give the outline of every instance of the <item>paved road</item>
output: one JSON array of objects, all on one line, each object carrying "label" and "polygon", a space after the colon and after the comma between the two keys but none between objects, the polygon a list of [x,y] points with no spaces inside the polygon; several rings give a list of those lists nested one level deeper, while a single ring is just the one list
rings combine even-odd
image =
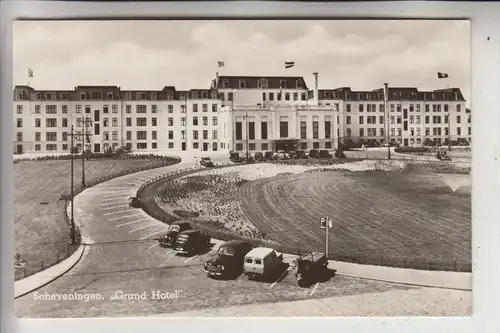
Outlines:
[{"label": "paved road", "polygon": [[[67,274],[41,289],[16,300],[16,315],[23,317],[84,317],[146,315],[253,304],[351,295],[399,289],[406,290],[416,288],[341,276],[337,276],[313,289],[297,288],[293,277],[288,276],[276,284],[249,281],[243,277],[228,281],[213,280],[206,277],[202,270],[202,263],[211,256],[217,247],[217,241],[211,250],[204,254],[189,258],[176,256],[170,251],[157,246],[153,238],[165,231],[166,226],[148,216],[141,210],[129,208],[127,204],[128,197],[135,194],[137,187],[147,180],[167,172],[193,166],[191,162],[127,175],[93,187],[78,195],[75,201],[75,219],[85,238],[93,242],[80,262]],[[121,299],[109,300],[118,292],[140,294],[146,292],[147,299]],[[75,293],[83,296],[92,294],[97,300],[65,300],[56,298]],[[150,291],[157,291],[166,299],[153,299]],[[52,300],[40,300],[39,295],[56,297]]]}]

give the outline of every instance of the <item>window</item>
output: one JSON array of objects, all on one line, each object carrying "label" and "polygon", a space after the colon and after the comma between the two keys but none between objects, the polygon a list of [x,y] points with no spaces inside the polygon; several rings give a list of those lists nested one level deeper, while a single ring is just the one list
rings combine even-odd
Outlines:
[{"label": "window", "polygon": [[153,113],[157,113],[157,105],[152,105],[151,108],[151,112]]},{"label": "window", "polygon": [[112,120],[112,125],[113,127],[117,127],[118,125],[118,119],[117,117],[113,117]]},{"label": "window", "polygon": [[254,143],[249,143],[249,149],[250,151],[254,151],[256,148],[256,144]]},{"label": "window", "polygon": [[57,106],[55,105],[46,105],[46,114],[56,114],[57,112]]},{"label": "window", "polygon": [[248,125],[248,132],[249,130],[248,136],[249,140],[255,140],[255,122],[249,122]]},{"label": "window", "polygon": [[461,122],[461,116],[457,116],[456,119],[457,124],[460,124]]},{"label": "window", "polygon": [[147,111],[147,106],[145,105],[137,105],[136,108],[136,113],[146,113]]},{"label": "window", "polygon": [[410,123],[413,124],[414,124],[414,116],[410,116]]},{"label": "window", "polygon": [[187,121],[186,123],[186,117],[181,117],[181,126],[186,126]]},{"label": "window", "polygon": [[300,144],[300,149],[305,150],[307,149],[307,144],[308,143],[304,142]]},{"label": "window", "polygon": [[118,131],[113,131],[112,134],[112,140],[118,140]]},{"label": "window", "polygon": [[401,132],[402,132],[401,128],[397,128],[397,136],[401,136]]},{"label": "window", "polygon": [[108,105],[104,105],[103,108],[103,113],[109,113],[109,106]]},{"label": "window", "polygon": [[118,113],[118,106],[116,105],[112,105],[112,113]]},{"label": "window", "polygon": [[[267,140],[268,136],[267,127],[267,122],[261,122],[261,139],[263,140]],[[264,149],[267,150],[267,149],[268,148]]]},{"label": "window", "polygon": [[319,149],[319,142],[313,142],[313,149]]},{"label": "window", "polygon": [[429,112],[430,110],[430,106],[429,105],[425,105],[425,112]]},{"label": "window", "polygon": [[363,116],[359,116],[359,124],[364,124],[364,117]]},{"label": "window", "polygon": [[[41,106],[39,105],[35,105],[35,114],[40,114],[41,110]],[[81,111],[81,105],[80,107],[80,113]]]},{"label": "window", "polygon": [[236,150],[238,151],[242,151],[243,149],[243,144],[241,143],[236,143]]},{"label": "window", "polygon": [[109,140],[109,133],[108,131],[104,131],[103,134],[103,140]]},{"label": "window", "polygon": [[327,139],[331,138],[331,122],[329,121],[325,121],[325,125],[324,123],[325,129],[325,138]]},{"label": "window", "polygon": [[152,140],[157,140],[157,131],[152,131]]},{"label": "window", "polygon": [[53,151],[57,150],[57,144],[47,144],[46,146],[46,150],[49,151]]},{"label": "window", "polygon": [[313,124],[313,139],[318,139],[319,137],[319,122],[317,121],[313,121],[312,126]]},{"label": "window", "polygon": [[136,126],[138,126],[142,127],[147,126],[147,118],[136,118]]},{"label": "window", "polygon": [[157,118],[155,117],[154,116],[151,120],[153,128],[154,127],[158,126],[157,125]]},{"label": "window", "polygon": [[325,142],[325,149],[331,149],[332,147],[332,142]]},{"label": "window", "polygon": [[457,112],[461,112],[461,105],[459,104],[456,105],[456,110]]},{"label": "window", "polygon": [[184,140],[186,139],[186,132],[187,131],[183,130],[181,132],[181,139]]},{"label": "window", "polygon": [[126,118],[126,126],[130,127],[131,125],[132,127],[132,118]]},{"label": "window", "polygon": [[168,148],[171,149],[175,148],[174,147],[174,143],[173,142],[169,142],[168,144]]},{"label": "window", "polygon": [[46,127],[57,127],[57,119],[55,118],[47,118],[46,121]]},{"label": "window", "polygon": [[307,139],[307,125],[306,121],[301,121],[300,124],[300,138],[303,139]]},{"label": "window", "polygon": [[401,124],[401,116],[397,116],[397,124]]},{"label": "window", "polygon": [[420,115],[417,115],[416,118],[416,123],[419,124],[421,123],[421,119]]},{"label": "window", "polygon": [[471,135],[471,127],[468,127],[468,135]]},{"label": "window", "polygon": [[304,101],[307,99],[306,93],[301,93],[301,100]]},{"label": "window", "polygon": [[390,104],[390,111],[393,112],[395,111],[395,105],[394,104]]},{"label": "window", "polygon": [[193,104],[193,112],[198,112],[198,104]]},{"label": "window", "polygon": [[94,134],[99,135],[100,133],[100,125],[98,124],[94,124]]},{"label": "window", "polygon": [[131,105],[126,105],[126,113],[131,113]]},{"label": "window", "polygon": [[138,131],[137,130],[136,135],[137,140],[147,140],[147,131]]},{"label": "window", "polygon": [[364,135],[364,130],[362,127],[360,130],[359,128],[360,137],[363,137]]},{"label": "window", "polygon": [[138,150],[139,149],[147,149],[147,143],[145,142],[140,142],[136,144]]},{"label": "window", "polygon": [[288,122],[286,121],[280,121],[280,138],[287,138],[288,136]]},{"label": "window", "polygon": [[174,122],[173,117],[169,117],[168,120],[168,126],[174,126]]},{"label": "window", "polygon": [[193,138],[194,140],[198,140],[198,130],[193,130]]},{"label": "window", "polygon": [[233,101],[233,92],[229,92],[228,95],[228,101]]},{"label": "window", "polygon": [[242,122],[236,122],[235,125],[235,134],[236,140],[242,140]]},{"label": "window", "polygon": [[243,80],[239,80],[239,88],[246,88],[246,82]]},{"label": "window", "polygon": [[364,106],[365,105],[361,104],[359,106],[359,112],[364,112]]},{"label": "window", "polygon": [[379,122],[380,124],[384,124],[384,116],[379,116]]},{"label": "window", "polygon": [[208,112],[208,105],[207,104],[203,104],[202,107],[202,112]]},{"label": "window", "polygon": [[46,141],[57,141],[57,132],[46,132]]},{"label": "window", "polygon": [[425,124],[429,124],[430,122],[430,117],[429,116],[425,116]]},{"label": "window", "polygon": [[430,135],[430,128],[425,128],[425,135],[428,136]]},{"label": "window", "polygon": [[262,143],[261,146],[261,150],[266,151],[268,150],[268,143]]},{"label": "window", "polygon": [[421,129],[419,128],[416,129],[417,133],[417,136],[420,136],[421,134]]},{"label": "window", "polygon": [[346,104],[346,112],[351,112],[351,104]]},{"label": "window", "polygon": [[68,105],[62,105],[62,112],[63,114],[67,114],[68,112]]},{"label": "window", "polygon": [[445,135],[449,135],[449,128],[447,127],[444,128],[445,132],[444,130]]},{"label": "window", "polygon": [[296,101],[298,100],[298,93],[294,92],[293,95],[293,100]]},{"label": "window", "polygon": [[169,140],[173,140],[174,138],[174,133],[173,131],[169,131],[168,134],[168,138]]},{"label": "window", "polygon": [[347,128],[346,131],[347,137],[351,137],[352,136],[352,132],[351,128]]},{"label": "window", "polygon": [[85,105],[85,113],[91,113],[91,109],[90,105]]},{"label": "window", "polygon": [[218,111],[218,107],[217,104],[212,104],[212,112],[217,112]]},{"label": "window", "polygon": [[285,93],[285,100],[288,101],[290,100],[290,93],[286,92],[288,93]]},{"label": "window", "polygon": [[218,138],[218,132],[217,130],[213,130],[212,133],[212,139],[217,140]]},{"label": "window", "polygon": [[212,118],[212,126],[217,126],[218,122],[217,121],[217,117],[215,116],[213,117]]},{"label": "window", "polygon": [[181,105],[181,113],[186,113],[186,105]]},{"label": "window", "polygon": [[199,145],[198,142],[193,142],[193,149],[199,149]]},{"label": "window", "polygon": [[204,116],[202,119],[203,123],[201,124],[204,126],[208,126],[208,117]]},{"label": "window", "polygon": [[41,149],[41,145],[39,144],[35,144],[35,151],[40,151]]},{"label": "window", "polygon": [[173,105],[168,105],[168,113],[173,113]]},{"label": "window", "polygon": [[109,118],[103,118],[103,127],[108,127],[109,125]]},{"label": "window", "polygon": [[218,142],[213,142],[212,145],[212,149],[213,151],[217,151],[218,144],[216,143]]},{"label": "window", "polygon": [[21,132],[17,132],[16,137],[16,141],[21,142],[23,141],[23,133]]},{"label": "window", "polygon": [[396,107],[396,111],[399,112],[401,112],[401,104],[398,104]]},{"label": "window", "polygon": [[62,118],[62,127],[68,127],[68,118]]},{"label": "window", "polygon": [[395,129],[393,128],[391,128],[391,136],[395,136]]},{"label": "window", "polygon": [[193,117],[193,126],[198,126],[198,117],[194,116],[196,117]]},{"label": "window", "polygon": [[41,141],[41,133],[39,132],[35,132],[35,141]]},{"label": "window", "polygon": [[447,112],[449,111],[449,107],[448,104],[444,104],[444,111]]}]

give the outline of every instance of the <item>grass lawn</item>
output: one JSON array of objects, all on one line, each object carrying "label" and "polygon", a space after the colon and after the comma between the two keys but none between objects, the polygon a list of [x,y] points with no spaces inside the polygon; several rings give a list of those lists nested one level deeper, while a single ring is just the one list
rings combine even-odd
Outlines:
[{"label": "grass lawn", "polygon": [[393,172],[326,172],[304,174],[258,180],[241,185],[240,192],[242,210],[258,229],[268,234],[284,245],[292,247],[305,246],[311,249],[324,249],[325,239],[324,230],[319,228],[319,217],[329,216],[333,223],[329,243],[330,253],[340,256],[355,256],[392,259],[404,258],[409,261],[459,262],[471,263],[471,192],[470,175]]},{"label": "grass lawn", "polygon": [[[69,237],[69,228],[64,217],[64,201],[60,200],[61,194],[69,194],[70,188],[70,160],[53,160],[49,161],[23,162],[14,164],[15,184],[14,195],[15,249],[14,253],[19,253],[22,259],[26,260],[26,275],[30,275],[42,269],[42,262],[44,268],[56,264],[57,258],[62,259],[75,249],[68,249]],[[122,171],[153,165],[160,165],[161,161],[133,160],[121,160],[101,159],[85,161],[86,182],[90,182],[104,175],[116,174]],[[75,165],[75,188],[81,186],[81,160],[76,160]],[[16,280],[24,277],[24,272],[20,269],[16,274]]]}]

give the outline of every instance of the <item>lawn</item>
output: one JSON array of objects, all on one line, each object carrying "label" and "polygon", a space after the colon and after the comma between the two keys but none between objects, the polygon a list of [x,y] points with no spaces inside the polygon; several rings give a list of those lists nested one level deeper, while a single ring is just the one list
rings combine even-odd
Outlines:
[{"label": "lawn", "polygon": [[[62,194],[70,194],[70,160],[52,160],[50,161],[25,161],[14,164],[14,201],[15,253],[19,253],[22,260],[26,261],[25,270],[16,270],[16,280],[22,278],[24,274],[29,275],[56,263],[58,258],[62,259],[75,249],[68,249],[69,237],[69,228],[64,216],[64,200],[60,200]],[[124,171],[154,165],[160,166],[162,161],[138,160],[99,159],[85,161],[86,182],[90,182],[106,175],[117,174]],[[75,187],[79,187],[81,183],[81,161],[77,160],[75,164],[74,172]]]},{"label": "lawn", "polygon": [[391,260],[403,259],[409,261],[434,262],[438,265],[452,265],[455,260],[462,263],[471,263],[471,192],[470,175],[396,172],[365,171],[367,172],[333,172],[313,173],[268,179],[263,179],[244,184],[240,189],[242,210],[258,229],[274,238],[284,245],[292,247],[306,247],[319,250],[324,249],[325,233],[319,226],[319,217],[329,216],[333,223],[329,243],[330,253],[339,257],[358,256],[366,260],[379,261],[381,257],[389,264]]}]

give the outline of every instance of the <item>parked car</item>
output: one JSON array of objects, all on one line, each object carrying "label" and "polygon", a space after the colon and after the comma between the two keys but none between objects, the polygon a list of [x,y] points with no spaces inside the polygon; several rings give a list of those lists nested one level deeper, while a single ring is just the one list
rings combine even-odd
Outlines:
[{"label": "parked car", "polygon": [[200,165],[206,167],[213,167],[214,165],[214,164],[209,157],[202,157],[200,161]]},{"label": "parked car", "polygon": [[331,158],[333,157],[329,152],[328,150],[320,150],[319,153],[319,158]]},{"label": "parked car", "polygon": [[257,152],[256,154],[255,152],[254,159],[257,161],[263,161],[264,159],[264,157],[262,153],[261,152]]},{"label": "parked car", "polygon": [[298,159],[307,159],[308,157],[305,151],[295,151],[295,158]]},{"label": "parked car", "polygon": [[229,277],[238,277],[243,271],[243,266],[245,255],[252,250],[252,246],[247,241],[233,240],[225,243],[220,246],[215,256],[204,263],[204,272],[210,276]]},{"label": "parked car", "polygon": [[315,149],[311,150],[310,149],[309,156],[311,158],[319,158],[319,151]]},{"label": "parked car", "polygon": [[274,153],[270,151],[266,151],[268,152],[265,152],[264,157],[266,160],[273,160],[274,158]]},{"label": "parked car", "polygon": [[186,221],[174,221],[169,227],[166,234],[158,238],[158,240],[160,244],[160,246],[165,247],[173,247],[175,244],[178,234],[184,231],[193,229],[190,223]]},{"label": "parked car", "polygon": [[315,252],[311,251],[297,258],[297,271],[295,275],[299,286],[304,287],[312,285],[319,278],[321,274],[321,270],[326,269],[328,265],[328,261],[325,253],[319,252]]},{"label": "parked car", "polygon": [[209,247],[211,238],[206,234],[198,230],[187,230],[178,234],[176,239],[175,244],[174,250],[179,254],[192,255],[196,253],[199,253]]},{"label": "parked car", "polygon": [[283,262],[283,255],[270,248],[259,247],[252,250],[246,254],[244,262],[244,274],[248,276],[249,279],[255,279],[257,278],[265,280],[272,278],[277,278],[284,272],[288,265]]},{"label": "parked car", "polygon": [[235,162],[233,163],[238,163],[242,161],[242,159],[239,153],[235,152],[230,152],[230,161]]},{"label": "parked car", "polygon": [[247,164],[255,163],[255,162],[254,158],[250,155],[247,156],[249,157],[245,157],[242,159],[242,163],[243,162]]},{"label": "parked car", "polygon": [[128,200],[129,207],[136,208],[141,208],[142,206],[142,202],[140,198],[138,197],[130,197]]}]

